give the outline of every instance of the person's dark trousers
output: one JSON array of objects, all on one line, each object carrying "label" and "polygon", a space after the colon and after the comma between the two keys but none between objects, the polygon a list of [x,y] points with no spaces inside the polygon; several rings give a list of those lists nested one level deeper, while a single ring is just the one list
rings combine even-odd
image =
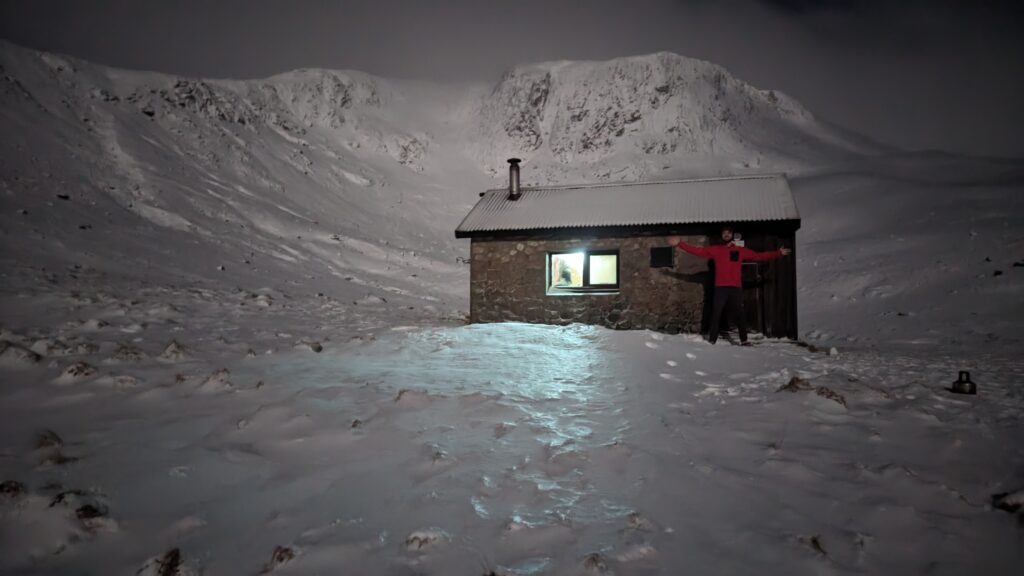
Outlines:
[{"label": "person's dark trousers", "polygon": [[723,310],[727,320],[730,324],[737,325],[741,342],[747,342],[747,331],[745,315],[743,311],[742,289],[738,287],[716,286],[714,289],[712,305],[712,315],[708,341],[713,344],[717,341]]}]

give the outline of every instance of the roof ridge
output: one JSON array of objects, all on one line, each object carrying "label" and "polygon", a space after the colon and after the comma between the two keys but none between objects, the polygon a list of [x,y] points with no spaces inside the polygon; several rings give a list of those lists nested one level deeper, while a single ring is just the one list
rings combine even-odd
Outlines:
[{"label": "roof ridge", "polygon": [[[614,187],[688,183],[716,181],[727,181],[786,177],[785,172],[775,172],[771,173],[692,178],[661,180],[643,180],[608,182],[586,183],[579,183],[558,185],[522,186],[519,191],[535,191]],[[484,193],[506,191],[506,187],[486,189]]]}]

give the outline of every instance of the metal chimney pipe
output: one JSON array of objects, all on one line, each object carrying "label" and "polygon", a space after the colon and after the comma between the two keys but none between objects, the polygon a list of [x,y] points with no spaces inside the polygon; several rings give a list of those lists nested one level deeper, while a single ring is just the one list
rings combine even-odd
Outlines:
[{"label": "metal chimney pipe", "polygon": [[507,160],[510,165],[509,178],[509,200],[518,200],[521,195],[520,190],[520,177],[519,164],[521,160],[517,158],[511,158]]}]

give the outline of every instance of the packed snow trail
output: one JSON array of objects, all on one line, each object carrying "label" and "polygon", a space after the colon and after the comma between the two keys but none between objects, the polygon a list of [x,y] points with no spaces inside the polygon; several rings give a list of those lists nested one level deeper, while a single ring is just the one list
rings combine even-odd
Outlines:
[{"label": "packed snow trail", "polygon": [[[30,573],[131,572],[151,557],[177,547],[187,568],[211,574],[257,572],[281,545],[293,556],[278,568],[302,575],[342,568],[355,573],[430,573],[583,574],[606,568],[617,574],[763,572],[765,565],[784,573],[957,573],[976,568],[994,574],[1023,561],[1015,518],[986,505],[992,494],[1016,489],[1024,454],[1020,446],[1023,363],[1005,357],[982,358],[973,366],[982,394],[958,398],[944,391],[961,360],[859,352],[834,356],[771,340],[750,348],[706,344],[695,337],[591,328],[501,324],[428,328],[401,327],[364,333],[346,342],[330,341],[322,353],[291,348],[249,359],[238,353],[223,367],[194,357],[171,361],[143,342],[141,360],[113,363],[108,353],[70,354],[47,364],[4,368],[2,478],[22,482],[25,491],[3,502],[3,568]],[[842,396],[777,391],[795,375]],[[82,360],[95,367],[95,374],[57,384],[64,367]],[[45,428],[60,436],[62,463],[35,438]],[[104,511],[98,528],[74,517],[85,501]],[[48,505],[70,490],[76,501]],[[134,381],[118,387],[115,376],[131,376]]]}]

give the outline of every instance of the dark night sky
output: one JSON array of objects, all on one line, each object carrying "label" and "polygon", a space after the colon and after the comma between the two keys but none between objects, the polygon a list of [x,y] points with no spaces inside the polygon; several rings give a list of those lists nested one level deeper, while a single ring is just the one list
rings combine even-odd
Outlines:
[{"label": "dark night sky", "polygon": [[885,142],[912,149],[933,148],[973,154],[1024,157],[1024,73],[1024,10],[1009,0],[826,0],[815,2],[804,0],[572,0],[351,2],[244,0],[108,1],[0,0],[0,37],[35,48],[60,52],[115,66],[208,77],[259,77],[299,67],[353,68],[382,76],[433,79],[495,79],[512,64],[556,59],[601,59],[666,50],[716,62],[757,87],[786,91],[822,117]]}]

